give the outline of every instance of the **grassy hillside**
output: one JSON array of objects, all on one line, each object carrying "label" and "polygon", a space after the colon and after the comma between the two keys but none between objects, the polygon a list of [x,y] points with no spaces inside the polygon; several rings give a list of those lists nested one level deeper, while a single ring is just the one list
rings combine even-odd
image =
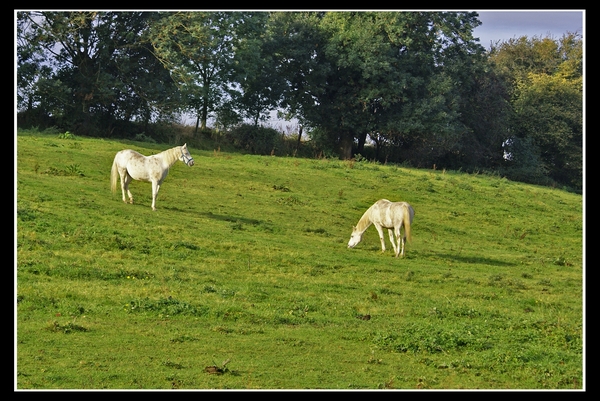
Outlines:
[{"label": "grassy hillside", "polygon": [[[134,181],[131,187],[136,204],[123,204],[120,193],[110,193],[110,169],[115,152],[129,147],[149,156],[170,146],[20,132],[17,137],[16,264],[16,389],[583,389],[583,217],[581,196],[559,190],[516,183],[499,177],[386,166],[365,162],[251,156],[190,148],[196,166],[174,165],[159,192],[156,212],[151,211],[151,184]],[[353,226],[368,207],[379,198],[408,201],[416,212],[405,259],[393,257],[391,246],[382,254],[376,230],[371,226],[356,249],[346,247]]]}]

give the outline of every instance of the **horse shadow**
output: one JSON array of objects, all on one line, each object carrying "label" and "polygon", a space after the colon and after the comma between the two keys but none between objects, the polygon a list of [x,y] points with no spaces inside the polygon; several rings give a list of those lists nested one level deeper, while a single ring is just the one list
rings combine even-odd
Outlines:
[{"label": "horse shadow", "polygon": [[243,217],[227,215],[223,215],[215,214],[211,212],[198,213],[198,215],[203,216],[210,219],[235,223],[240,223],[257,226],[263,222],[260,220]]},{"label": "horse shadow", "polygon": [[501,260],[480,256],[464,256],[453,254],[445,253],[441,253],[431,252],[431,256],[442,259],[455,262],[469,264],[479,264],[502,267],[510,267],[518,265],[512,262],[508,262]]}]

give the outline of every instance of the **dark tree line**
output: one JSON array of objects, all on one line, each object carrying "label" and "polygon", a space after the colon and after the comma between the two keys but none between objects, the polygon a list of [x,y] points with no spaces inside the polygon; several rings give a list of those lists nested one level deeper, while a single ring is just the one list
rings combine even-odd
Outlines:
[{"label": "dark tree line", "polygon": [[282,110],[299,121],[315,146],[346,159],[358,154],[384,162],[403,163],[414,166],[497,172],[515,179],[542,184],[558,184],[577,190],[582,190],[582,88],[582,37],[571,33],[558,40],[547,38],[522,38],[496,44],[487,52],[471,34],[480,23],[477,13],[469,12],[19,12],[17,16],[17,79],[18,121],[20,125],[57,126],[83,135],[124,136],[135,128],[151,135],[153,125],[174,123],[183,112],[197,115],[196,129],[206,129],[210,117],[221,130],[237,129],[244,120],[255,126],[266,121],[271,110]]}]

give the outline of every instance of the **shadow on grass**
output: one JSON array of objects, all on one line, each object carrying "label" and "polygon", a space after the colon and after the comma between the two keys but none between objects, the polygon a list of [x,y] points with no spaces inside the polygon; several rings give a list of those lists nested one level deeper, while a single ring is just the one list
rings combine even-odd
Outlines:
[{"label": "shadow on grass", "polygon": [[200,213],[197,215],[212,219],[217,220],[235,223],[241,223],[251,225],[258,225],[262,223],[262,221],[255,219],[248,218],[236,216],[231,216],[221,215],[215,214],[211,212],[207,212],[203,213]]},{"label": "shadow on grass", "polygon": [[181,213],[192,214],[196,217],[205,217],[210,219],[229,222],[236,223],[241,223],[251,225],[258,225],[263,223],[263,221],[255,219],[231,215],[223,215],[215,214],[211,212],[206,212],[198,213],[194,211],[176,206],[169,205],[161,207],[167,210],[179,212]]},{"label": "shadow on grass", "polygon": [[516,266],[516,263],[501,260],[478,256],[462,256],[454,254],[442,253],[438,253],[432,252],[429,257],[436,258],[462,263],[473,264],[479,264],[495,266]]}]

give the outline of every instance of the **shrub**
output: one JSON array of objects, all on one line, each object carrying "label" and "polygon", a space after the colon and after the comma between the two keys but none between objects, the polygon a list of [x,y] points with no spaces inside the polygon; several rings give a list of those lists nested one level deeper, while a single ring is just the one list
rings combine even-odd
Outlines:
[{"label": "shrub", "polygon": [[238,127],[233,129],[227,134],[230,142],[235,146],[255,154],[270,154],[274,152],[279,134],[275,129],[246,124],[243,124]]},{"label": "shrub", "polygon": [[143,142],[156,143],[156,140],[155,140],[151,137],[148,136],[143,133],[139,133],[135,135],[134,140],[134,141]]}]

